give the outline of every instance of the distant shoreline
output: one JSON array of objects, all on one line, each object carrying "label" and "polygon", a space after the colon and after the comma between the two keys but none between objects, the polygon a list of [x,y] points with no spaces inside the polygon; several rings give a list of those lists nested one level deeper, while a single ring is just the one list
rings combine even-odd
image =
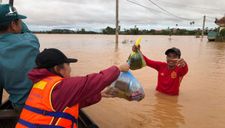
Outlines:
[{"label": "distant shoreline", "polygon": [[[83,34],[79,33],[46,33],[36,32],[32,32],[35,34],[46,34],[47,36],[47,34],[51,35],[56,34],[60,34],[64,35],[62,34],[67,35],[112,35],[112,36],[116,34],[110,34],[96,33],[81,33]],[[121,35],[135,35],[133,36],[138,35],[139,35],[148,36],[146,35],[153,36],[169,36],[169,35],[157,34],[118,34]],[[171,35],[172,36],[197,36],[195,35]],[[206,36],[206,35],[207,34],[203,35]]]},{"label": "distant shoreline", "polygon": [[[141,30],[138,28],[136,27],[128,29],[120,30],[119,34],[122,35],[165,35],[172,36],[176,35],[189,36],[200,36],[201,34],[201,29],[191,30],[175,28],[171,29],[170,28],[166,29],[158,30],[153,29],[147,30],[148,29]],[[98,34],[111,35],[115,35],[115,28],[107,27],[103,29],[102,30],[101,32],[91,31],[87,31],[83,28],[79,30],[76,31],[68,29],[54,29],[47,31],[33,31],[34,33],[41,34]],[[207,35],[208,31],[207,29],[205,32],[204,30],[204,35]]]}]

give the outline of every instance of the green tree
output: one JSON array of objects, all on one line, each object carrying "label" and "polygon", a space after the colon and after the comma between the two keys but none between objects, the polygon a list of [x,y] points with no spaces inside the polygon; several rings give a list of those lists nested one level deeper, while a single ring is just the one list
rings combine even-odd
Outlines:
[{"label": "green tree", "polygon": [[102,33],[105,34],[115,34],[115,28],[112,28],[108,26],[106,28],[102,30]]},{"label": "green tree", "polygon": [[220,31],[220,35],[223,37],[225,37],[225,28]]}]

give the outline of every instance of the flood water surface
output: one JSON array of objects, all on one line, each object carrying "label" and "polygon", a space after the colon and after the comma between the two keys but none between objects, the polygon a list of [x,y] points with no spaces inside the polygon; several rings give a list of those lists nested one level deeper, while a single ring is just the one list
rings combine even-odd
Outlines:
[{"label": "flood water surface", "polygon": [[[180,89],[180,96],[170,96],[159,93],[155,90],[157,79],[157,71],[148,67],[135,71],[131,71],[143,86],[146,94],[146,97],[141,102],[130,102],[123,99],[115,98],[102,99],[99,103],[91,106],[84,109],[91,118],[102,128],[225,128],[225,43],[207,42],[207,39],[200,40],[192,36],[173,36],[171,40],[166,36],[143,36],[143,40],[141,44],[142,53],[151,59],[165,62],[166,58],[164,53],[166,49],[173,47],[179,47],[182,53],[182,58],[185,59],[189,66],[189,72],[183,79]],[[37,34],[41,44],[41,49],[53,47],[61,49],[68,56],[78,58],[79,62],[75,64],[71,64],[73,75],[85,75],[89,73],[99,72],[101,70],[113,65],[117,65],[126,62],[134,42],[139,36],[120,36],[120,41],[119,48],[115,50],[114,36],[102,35],[58,35],[54,34],[50,35],[46,34]]]}]

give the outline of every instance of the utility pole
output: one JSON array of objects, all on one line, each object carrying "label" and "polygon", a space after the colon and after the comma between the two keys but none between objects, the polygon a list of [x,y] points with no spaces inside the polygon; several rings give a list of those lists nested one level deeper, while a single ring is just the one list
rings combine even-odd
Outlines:
[{"label": "utility pole", "polygon": [[202,40],[204,36],[204,32],[205,26],[206,16],[204,14],[203,21],[202,34]]},{"label": "utility pole", "polygon": [[115,41],[116,43],[116,48],[118,48],[118,42],[119,28],[119,0],[116,0],[116,33],[115,31],[116,37]]},{"label": "utility pole", "polygon": [[12,7],[14,3],[14,0],[9,0],[9,3]]}]

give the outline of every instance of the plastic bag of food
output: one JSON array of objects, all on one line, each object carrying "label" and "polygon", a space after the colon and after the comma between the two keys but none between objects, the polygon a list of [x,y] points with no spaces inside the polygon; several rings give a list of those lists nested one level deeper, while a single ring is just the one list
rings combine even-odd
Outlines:
[{"label": "plastic bag of food", "polygon": [[[136,70],[141,68],[147,65],[146,64],[146,63],[141,52],[138,50],[136,51],[138,52],[132,52],[128,58],[128,61],[127,61],[130,66],[131,71],[132,70]],[[136,46],[140,45],[140,43],[142,39],[141,37],[139,38],[138,38],[135,44]]]},{"label": "plastic bag of food", "polygon": [[135,77],[129,71],[127,72],[121,72],[120,75],[116,81],[112,83],[113,84],[106,89],[106,94],[110,95],[114,97],[117,97],[126,99],[130,101],[139,101],[143,99],[145,95],[144,92],[144,91],[141,85]]}]

